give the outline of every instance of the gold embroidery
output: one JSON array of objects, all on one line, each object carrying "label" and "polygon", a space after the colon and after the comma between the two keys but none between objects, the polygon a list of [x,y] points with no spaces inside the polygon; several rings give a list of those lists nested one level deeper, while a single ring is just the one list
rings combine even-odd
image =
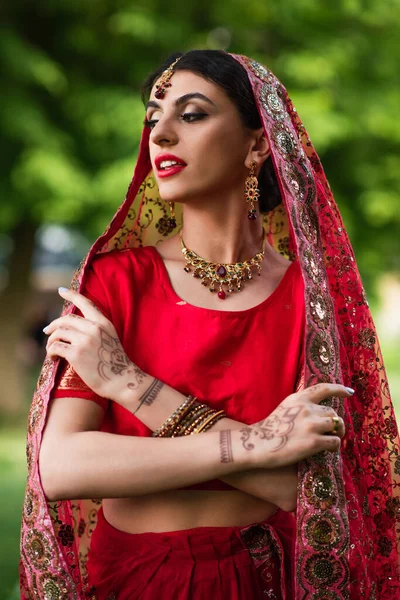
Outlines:
[{"label": "gold embroidery", "polygon": [[68,363],[57,387],[61,390],[91,391],[89,387],[85,384],[72,367]]},{"label": "gold embroidery", "polygon": [[328,470],[324,469],[314,474],[311,472],[306,478],[304,486],[305,494],[309,502],[316,508],[324,510],[331,507],[337,503],[337,497],[334,488],[334,482]]},{"label": "gold embroidery", "polygon": [[272,84],[276,83],[276,79],[272,72],[267,69],[267,68],[256,61],[246,58],[248,57],[243,57],[247,65],[254,74],[263,82]]},{"label": "gold embroidery", "polygon": [[43,402],[41,395],[37,393],[35,393],[31,407],[29,412],[28,421],[28,431],[30,435],[33,435],[36,429],[40,423],[42,418],[44,409]]},{"label": "gold embroidery", "polygon": [[260,94],[261,103],[266,111],[274,120],[281,121],[285,119],[287,114],[285,110],[282,102],[275,90],[274,87],[265,83],[262,87]]},{"label": "gold embroidery", "polygon": [[318,241],[319,234],[318,229],[318,222],[315,213],[311,207],[306,204],[298,206],[298,218],[300,225],[302,231],[307,240],[313,245],[317,245]]},{"label": "gold embroidery", "polygon": [[42,598],[45,600],[78,600],[71,578],[66,572],[61,570],[57,575],[47,572],[43,573],[39,578],[38,585],[38,598]]},{"label": "gold embroidery", "polygon": [[341,539],[341,528],[338,519],[331,514],[326,512],[323,515],[319,514],[312,516],[308,521],[305,529],[308,542],[311,546],[317,550],[324,550],[331,549],[337,546]]},{"label": "gold embroidery", "polygon": [[309,302],[310,312],[314,322],[317,325],[321,328],[326,328],[330,323],[331,318],[331,314],[328,297],[317,288],[310,292],[309,298]]},{"label": "gold embroidery", "polygon": [[299,152],[299,147],[296,139],[290,128],[282,123],[278,123],[273,127],[272,134],[272,138],[276,147],[278,151],[285,160],[294,160],[297,156]]},{"label": "gold embroidery", "polygon": [[51,549],[52,547],[45,534],[39,531],[35,528],[32,528],[27,534],[25,542],[25,547],[26,553],[31,562],[36,569],[41,571],[48,567],[51,563],[52,555]]},{"label": "gold embroidery", "polygon": [[374,331],[368,328],[363,328],[365,329],[361,329],[358,335],[358,339],[362,347],[366,349],[373,350],[376,342],[376,337]]},{"label": "gold embroidery", "polygon": [[343,571],[342,567],[335,556],[327,552],[323,552],[319,553],[316,553],[306,560],[305,569],[305,575],[310,584],[316,587],[322,585],[331,585],[343,577]]},{"label": "gold embroidery", "polygon": [[37,496],[29,486],[27,486],[27,489],[24,502],[23,509],[23,516],[25,521],[28,525],[34,523],[36,519],[39,512],[39,500]]},{"label": "gold embroidery", "polygon": [[306,188],[306,182],[305,178],[299,169],[294,164],[288,163],[284,163],[283,169],[281,170],[282,178],[289,192],[293,194],[297,198],[300,200],[304,199]]}]

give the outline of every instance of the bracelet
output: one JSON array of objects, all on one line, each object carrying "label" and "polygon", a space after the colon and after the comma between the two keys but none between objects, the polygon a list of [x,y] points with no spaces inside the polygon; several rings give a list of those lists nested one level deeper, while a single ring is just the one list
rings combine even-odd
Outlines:
[{"label": "bracelet", "polygon": [[226,416],[225,412],[223,410],[219,410],[221,411],[215,412],[202,423],[194,432],[195,434],[207,431],[210,428],[217,422],[223,418],[227,417]]},{"label": "bracelet", "polygon": [[193,434],[203,421],[208,419],[208,417],[212,416],[216,412],[212,410],[214,409],[208,409],[210,410],[206,411],[202,414],[187,427],[183,434],[184,435],[189,435]]},{"label": "bracelet", "polygon": [[185,400],[163,424],[157,430],[153,432],[152,437],[172,437],[173,434],[176,427],[186,416],[188,412],[192,409],[194,405],[198,404],[196,397],[189,395]]},{"label": "bracelet", "polygon": [[198,419],[203,419],[206,413],[208,415],[211,410],[207,405],[199,404],[188,412],[185,417],[174,430],[174,437],[177,437],[181,435],[184,435],[188,428],[192,427],[193,423],[198,421]]},{"label": "bracelet", "polygon": [[227,417],[223,410],[217,411],[204,404],[199,403],[196,397],[189,395],[185,400],[159,428],[153,432],[152,437],[174,437],[185,436],[205,432],[221,419]]}]

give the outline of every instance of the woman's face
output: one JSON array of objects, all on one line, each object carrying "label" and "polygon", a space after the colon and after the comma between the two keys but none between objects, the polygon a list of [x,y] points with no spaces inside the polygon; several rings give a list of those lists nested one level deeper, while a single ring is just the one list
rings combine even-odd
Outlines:
[{"label": "woman's face", "polygon": [[[222,89],[198,75],[186,70],[174,72],[170,81],[172,85],[161,100],[155,98],[155,85],[153,87],[146,112],[146,118],[151,129],[150,140],[150,157],[161,196],[164,201],[179,201],[183,202],[187,199],[200,200],[204,198],[218,197],[222,201],[233,188],[244,190],[244,182],[249,170],[245,163],[252,140],[250,133],[243,125],[236,107]],[[172,165],[169,161],[177,161],[180,165]]]}]

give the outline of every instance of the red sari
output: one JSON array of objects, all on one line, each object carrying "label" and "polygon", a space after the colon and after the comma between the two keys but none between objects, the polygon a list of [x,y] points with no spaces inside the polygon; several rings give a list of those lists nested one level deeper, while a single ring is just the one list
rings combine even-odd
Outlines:
[{"label": "red sari", "polygon": [[[300,463],[296,522],[294,591],[292,597],[296,600],[357,600],[361,598],[392,600],[400,594],[399,574],[400,444],[378,341],[350,243],[318,157],[303,125],[284,87],[268,69],[247,57],[233,56],[247,72],[268,142],[283,201],[281,206],[264,216],[264,225],[269,233],[269,241],[276,250],[297,260],[304,280],[304,377],[306,386],[321,382],[342,382],[357,390],[352,398],[331,400],[331,405],[345,420],[347,433],[340,454],[320,454]],[[37,387],[29,416],[27,446],[28,478],[21,533],[21,599],[43,598],[74,599],[95,597],[87,576],[87,561],[101,500],[82,500],[47,503],[42,489],[38,461],[42,433],[58,364],[46,359]],[[142,246],[155,246],[159,240],[175,233],[168,230],[167,209],[160,197],[151,169],[148,146],[149,131],[145,129],[133,179],[124,202],[105,232],[95,243],[75,275],[71,286],[78,290],[85,286],[95,255]],[[181,214],[176,206],[178,229],[182,223]],[[73,312],[73,306],[66,304],[64,314]],[[268,338],[269,330],[263,329],[264,337]]]}]

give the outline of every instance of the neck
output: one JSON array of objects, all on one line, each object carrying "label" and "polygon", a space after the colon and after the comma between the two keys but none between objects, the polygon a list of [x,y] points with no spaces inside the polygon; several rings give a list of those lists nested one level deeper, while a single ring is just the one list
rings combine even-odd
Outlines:
[{"label": "neck", "polygon": [[242,204],[231,207],[220,203],[211,206],[203,206],[184,205],[183,212],[184,225],[182,231],[182,237],[187,248],[193,251],[202,258],[208,261],[227,264],[241,262],[249,259],[261,250],[262,236],[262,224],[260,214],[255,222],[247,219],[247,207]]}]

